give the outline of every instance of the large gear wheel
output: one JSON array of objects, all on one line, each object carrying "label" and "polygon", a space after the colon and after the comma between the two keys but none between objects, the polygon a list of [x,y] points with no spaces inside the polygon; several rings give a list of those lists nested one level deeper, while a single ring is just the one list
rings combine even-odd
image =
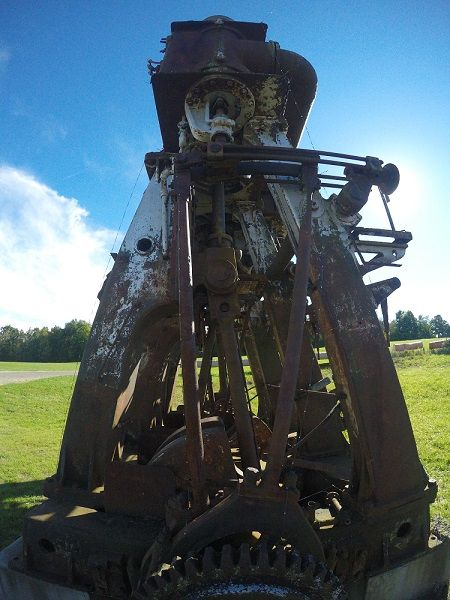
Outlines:
[{"label": "large gear wheel", "polygon": [[294,549],[288,546],[276,546],[269,549],[266,544],[260,543],[253,546],[243,544],[236,548],[225,544],[219,551],[208,546],[200,556],[174,560],[171,565],[164,566],[158,573],[142,579],[132,599],[136,600],[276,600],[345,600],[347,596],[339,581],[323,563],[317,562],[312,556],[302,556]]}]

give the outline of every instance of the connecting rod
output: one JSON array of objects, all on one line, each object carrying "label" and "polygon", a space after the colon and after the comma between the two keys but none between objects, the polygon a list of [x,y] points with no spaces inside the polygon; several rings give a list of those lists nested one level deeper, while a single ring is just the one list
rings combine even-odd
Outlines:
[{"label": "connecting rod", "polygon": [[309,172],[306,176],[303,213],[299,231],[298,245],[296,250],[297,262],[294,281],[293,300],[290,316],[287,343],[275,417],[273,432],[270,444],[267,466],[264,473],[263,482],[265,487],[270,488],[277,487],[285,461],[286,447],[294,404],[301,354],[306,308],[306,300],[310,266],[311,233],[312,188],[309,184],[311,177]]},{"label": "connecting rod", "polygon": [[204,468],[204,451],[201,424],[199,393],[196,366],[196,360],[197,356],[194,332],[194,314],[192,260],[190,233],[190,211],[191,197],[190,174],[187,170],[179,171],[175,170],[175,189],[177,200],[177,226],[178,288],[180,333],[180,344],[183,380],[183,394],[186,428],[187,456],[192,484],[193,502],[194,510],[200,510],[206,505],[207,499],[205,487]]}]

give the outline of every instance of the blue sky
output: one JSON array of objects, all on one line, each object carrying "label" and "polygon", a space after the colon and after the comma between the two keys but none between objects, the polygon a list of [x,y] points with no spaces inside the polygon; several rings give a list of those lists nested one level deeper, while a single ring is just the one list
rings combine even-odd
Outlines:
[{"label": "blue sky", "polygon": [[[145,152],[160,149],[161,142],[146,65],[147,59],[161,60],[159,40],[169,33],[171,20],[202,19],[211,14],[224,14],[239,20],[265,21],[269,26],[268,37],[306,57],[315,67],[319,80],[318,95],[300,146],[374,156],[398,164],[402,177],[400,187],[392,197],[391,207],[396,227],[413,231],[414,239],[402,263],[404,268],[372,274],[372,280],[398,275],[403,284],[390,300],[391,312],[410,308],[415,314],[442,315],[450,321],[449,282],[450,203],[447,198],[450,86],[449,76],[450,6],[447,1],[377,1],[299,0],[246,2],[226,0],[191,3],[140,1],[46,1],[6,0],[0,4],[0,274],[4,290],[0,307],[0,324],[12,323],[23,327],[60,324],[74,317],[92,319],[96,293],[101,284],[110,252],[125,211],[117,246],[146,185],[144,169],[129,201]],[[385,225],[376,196],[365,210],[364,226]]]}]

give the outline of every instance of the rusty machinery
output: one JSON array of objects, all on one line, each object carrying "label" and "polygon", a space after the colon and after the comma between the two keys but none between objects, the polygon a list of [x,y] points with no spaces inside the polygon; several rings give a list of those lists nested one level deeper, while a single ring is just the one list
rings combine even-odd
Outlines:
[{"label": "rusty machinery", "polygon": [[[384,265],[398,266],[412,235],[395,229],[387,204],[400,179],[396,167],[375,158],[296,148],[316,92],[316,72],[304,58],[265,40],[267,25],[213,17],[203,21],[173,22],[161,64],[149,64],[165,150],[145,155],[150,182],[100,294],[100,303],[78,375],[64,435],[57,473],[45,483],[46,501],[28,515],[24,529],[21,570],[89,593],[92,598],[136,599],[201,598],[310,599],[439,597],[437,589],[444,586],[449,545],[430,531],[429,509],[438,489],[420,464],[405,401],[375,309],[400,285],[396,277],[365,286],[362,276]],[[360,228],[360,213],[373,186],[378,187],[389,219],[390,229]],[[324,372],[313,347],[318,336],[324,341],[331,371]],[[326,199],[320,193],[321,185],[336,191]]]}]

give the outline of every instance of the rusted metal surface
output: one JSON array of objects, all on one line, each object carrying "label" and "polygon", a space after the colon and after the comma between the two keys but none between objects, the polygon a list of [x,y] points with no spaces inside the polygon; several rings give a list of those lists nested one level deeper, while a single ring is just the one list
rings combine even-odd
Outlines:
[{"label": "rusted metal surface", "polygon": [[[185,589],[211,597],[202,570],[222,575],[228,569],[241,569],[259,555],[252,572],[265,577],[278,572],[261,597],[276,598],[277,585],[291,587],[294,570],[303,583],[311,560],[323,576],[315,578],[314,598],[369,599],[392,582],[393,600],[406,600],[402,577],[414,582],[433,556],[449,556],[448,542],[438,539],[431,554],[429,508],[438,490],[420,463],[400,384],[375,309],[379,305],[387,322],[387,297],[400,286],[396,277],[365,285],[362,276],[382,266],[397,265],[413,236],[408,232],[394,230],[392,215],[386,212],[391,229],[360,227],[359,209],[367,203],[372,186],[378,186],[385,206],[399,179],[397,168],[372,157],[295,148],[317,89],[314,70],[306,60],[265,40],[266,25],[212,17],[208,20],[173,23],[164,58],[152,78],[165,151],[148,153],[145,160],[150,182],[105,284],[72,399],[56,475],[46,481],[45,492],[51,499],[26,518],[23,571],[89,591],[92,598],[142,599],[180,597]],[[172,567],[169,586],[155,572],[179,554],[183,569]],[[332,373],[324,373],[313,349],[324,342]],[[438,567],[420,589],[427,593],[446,576]],[[283,570],[287,555],[300,557],[298,567]],[[326,199],[319,193],[322,183],[338,191]],[[221,579],[224,598],[234,591]],[[322,165],[332,166],[339,174],[328,175]],[[312,590],[306,582],[300,593]]]},{"label": "rusted metal surface", "polygon": [[[221,420],[216,417],[211,417],[202,420],[202,438],[204,447],[203,456],[203,476],[210,486],[212,482],[224,482],[235,477],[235,472],[231,452],[230,443]],[[187,426],[172,434],[155,452],[150,462],[151,466],[163,466],[168,467],[170,471],[178,480],[178,487],[188,484],[193,487],[195,483],[191,479],[189,466],[189,450],[186,437]],[[158,487],[154,493],[159,493]]]},{"label": "rusted metal surface", "polygon": [[167,500],[175,494],[175,474],[171,469],[156,465],[141,465],[137,461],[127,462],[118,460],[111,463],[106,473],[105,480],[104,506],[106,512],[135,516],[146,516],[150,515],[156,519],[164,519]]},{"label": "rusted metal surface", "polygon": [[178,276],[180,339],[181,358],[183,373],[183,391],[184,413],[186,424],[186,439],[188,463],[192,484],[192,491],[195,511],[203,509],[206,502],[206,497],[203,462],[204,458],[203,439],[201,428],[200,403],[196,365],[196,352],[194,322],[194,312],[191,243],[191,206],[190,171],[181,171],[175,168],[175,190],[177,197],[178,253]]}]

